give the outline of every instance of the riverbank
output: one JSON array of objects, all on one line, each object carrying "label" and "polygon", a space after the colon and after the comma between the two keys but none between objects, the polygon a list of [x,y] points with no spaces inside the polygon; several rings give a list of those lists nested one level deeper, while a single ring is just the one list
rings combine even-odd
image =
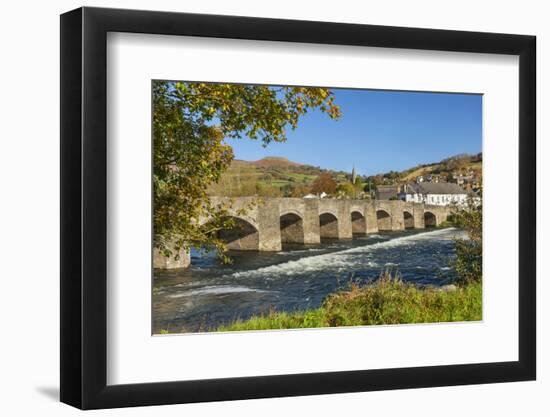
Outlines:
[{"label": "riverbank", "polygon": [[383,277],[374,284],[364,286],[352,285],[349,289],[331,294],[324,300],[320,308],[292,313],[274,311],[267,314],[250,318],[246,320],[239,320],[227,325],[219,327],[216,331],[232,331],[285,329],[394,324],[429,323],[461,321],[478,321],[482,319],[482,283],[471,283],[449,291],[433,287],[421,288],[401,280]]}]

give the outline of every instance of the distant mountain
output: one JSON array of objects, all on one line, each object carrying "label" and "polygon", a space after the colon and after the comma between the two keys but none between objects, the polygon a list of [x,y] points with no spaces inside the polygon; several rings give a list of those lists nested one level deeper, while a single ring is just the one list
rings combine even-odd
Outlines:
[{"label": "distant mountain", "polygon": [[233,160],[230,166],[223,174],[219,182],[210,186],[209,193],[213,195],[240,196],[245,195],[283,196],[288,188],[306,188],[315,180],[318,175],[324,172],[329,172],[336,178],[345,178],[346,173],[329,170],[314,166],[292,161],[283,157],[271,156],[255,161]]},{"label": "distant mountain", "polygon": [[304,164],[291,161],[288,159],[283,157],[279,157],[273,156],[275,157],[265,157],[262,159],[255,161],[249,161],[249,163],[257,167],[264,168],[281,168],[294,167],[303,166]]}]

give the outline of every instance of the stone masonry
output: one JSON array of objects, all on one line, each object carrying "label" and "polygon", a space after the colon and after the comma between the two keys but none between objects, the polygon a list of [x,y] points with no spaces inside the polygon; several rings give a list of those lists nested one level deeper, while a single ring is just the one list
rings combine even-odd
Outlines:
[{"label": "stone masonry", "polygon": [[[213,196],[212,202],[223,204],[231,202],[233,212],[239,227],[230,231],[224,231],[222,237],[227,243],[229,248],[235,250],[280,251],[283,243],[316,244],[323,239],[350,239],[355,235],[376,233],[383,230],[397,231],[409,228],[422,229],[426,227],[437,226],[451,214],[452,208],[448,206],[433,206],[396,200],[374,200],[275,198],[242,197],[230,199]],[[181,253],[178,261],[167,259],[155,250],[153,256],[154,268],[169,269],[187,267],[190,262],[189,253]],[[243,209],[247,210],[246,215],[236,214]],[[209,219],[200,219],[203,223]]]}]

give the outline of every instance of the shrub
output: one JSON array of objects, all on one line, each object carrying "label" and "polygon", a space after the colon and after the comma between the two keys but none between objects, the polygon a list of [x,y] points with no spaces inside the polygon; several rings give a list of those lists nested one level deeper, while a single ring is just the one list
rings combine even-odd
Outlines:
[{"label": "shrub", "polygon": [[468,206],[457,213],[455,217],[455,221],[459,227],[464,228],[468,234],[470,240],[465,240],[457,239],[455,242],[456,256],[454,267],[457,273],[457,284],[464,284],[474,282],[482,282],[482,204],[470,199]]}]

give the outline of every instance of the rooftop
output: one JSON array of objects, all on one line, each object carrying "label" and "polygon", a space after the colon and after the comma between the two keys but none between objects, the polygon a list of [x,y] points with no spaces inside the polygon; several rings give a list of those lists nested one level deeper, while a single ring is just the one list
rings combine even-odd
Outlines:
[{"label": "rooftop", "polygon": [[453,183],[426,183],[422,182],[417,184],[407,184],[404,191],[405,193],[430,194],[467,194],[467,191],[465,190],[457,184]]}]

